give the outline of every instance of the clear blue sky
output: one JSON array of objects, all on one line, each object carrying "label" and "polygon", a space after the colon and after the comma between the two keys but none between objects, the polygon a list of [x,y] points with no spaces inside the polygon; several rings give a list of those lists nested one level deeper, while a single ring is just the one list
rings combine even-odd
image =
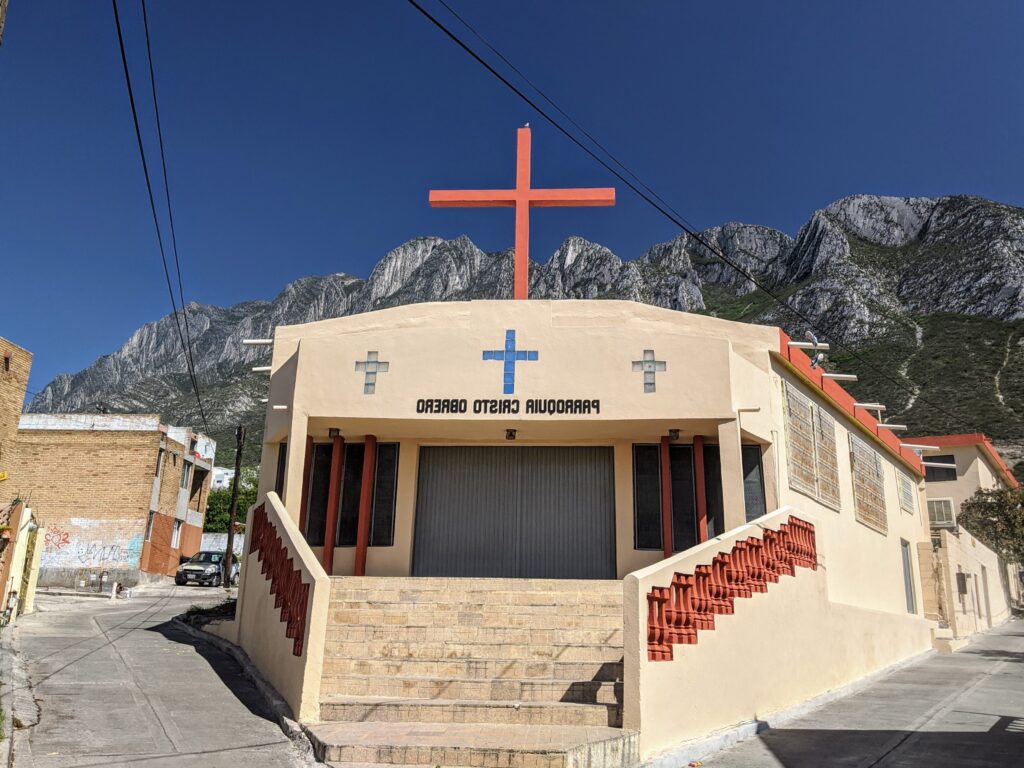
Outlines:
[{"label": "clear blue sky", "polygon": [[[581,2],[451,2],[470,22],[699,228],[735,219],[795,232],[813,210],[850,193],[933,195],[968,193],[1023,205],[1024,56],[1020,42],[1024,5],[1014,2]],[[286,282],[304,275],[343,271],[364,277],[384,252],[415,235],[468,236],[488,251],[512,245],[511,211],[430,210],[428,188],[512,185],[515,128],[528,120],[534,128],[534,184],[544,186],[606,186],[615,180],[551,128],[404,2],[176,2],[149,0],[149,14],[187,300],[221,304],[274,296]],[[120,345],[136,327],[169,312],[127,101],[110,5],[104,1],[11,0],[0,58],[0,285],[4,285],[0,332],[36,354],[30,388],[38,390],[59,371],[75,371]],[[569,234],[580,234],[629,259],[676,234],[674,227],[622,188],[617,208],[535,211],[531,255],[544,260]],[[121,0],[121,11],[147,138],[153,139],[139,5]]]}]

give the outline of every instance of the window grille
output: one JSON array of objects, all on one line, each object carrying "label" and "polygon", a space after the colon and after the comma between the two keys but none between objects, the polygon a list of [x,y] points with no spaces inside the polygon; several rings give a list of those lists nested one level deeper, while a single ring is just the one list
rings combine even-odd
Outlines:
[{"label": "window grille", "polygon": [[909,514],[914,514],[916,510],[915,498],[916,494],[916,485],[906,473],[897,468],[898,490],[901,510]]},{"label": "window grille", "polygon": [[818,499],[837,510],[840,506],[840,493],[836,438],[835,421],[831,416],[819,407],[816,407],[817,415],[815,436],[817,476],[818,482]]},{"label": "window grille", "polygon": [[938,499],[936,500],[929,500],[927,503],[930,525],[937,527],[955,527],[955,513],[953,507],[953,503],[951,499]]},{"label": "window grille", "polygon": [[794,386],[785,382],[785,397],[787,420],[787,450],[790,488],[809,495],[836,510],[840,509],[840,496],[835,421],[830,415],[797,390]]},{"label": "window grille", "polygon": [[877,452],[866,442],[855,435],[851,434],[850,441],[854,496],[854,509],[856,519],[882,533],[888,533],[884,495],[884,486],[881,460]]},{"label": "window grille", "polygon": [[813,417],[812,403],[787,383],[786,388],[787,422],[787,441],[790,487],[813,496],[817,496]]}]

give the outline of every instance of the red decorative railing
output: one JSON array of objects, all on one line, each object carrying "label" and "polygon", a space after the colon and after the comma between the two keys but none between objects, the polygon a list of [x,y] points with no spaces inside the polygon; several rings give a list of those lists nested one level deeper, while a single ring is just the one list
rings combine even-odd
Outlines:
[{"label": "red decorative railing", "polygon": [[258,559],[262,562],[261,573],[270,580],[270,593],[276,595],[274,607],[281,609],[280,620],[286,623],[285,637],[293,639],[293,654],[301,657],[303,649],[309,589],[310,585],[302,581],[301,572],[294,568],[293,559],[287,556],[287,548],[283,545],[274,525],[268,517],[263,503],[253,510],[249,527],[250,541],[250,554],[258,553]]},{"label": "red decorative railing", "polygon": [[735,543],[731,551],[715,555],[710,565],[697,565],[693,574],[675,573],[669,587],[653,587],[648,594],[648,659],[653,661],[672,660],[674,644],[697,644],[698,631],[715,629],[715,615],[734,613],[733,601],[737,598],[749,598],[755,592],[767,592],[768,584],[778,582],[780,576],[794,576],[796,566],[816,570],[817,562],[814,525],[790,515],[787,523],[781,524],[778,531],[766,529],[761,538],[752,537]]}]

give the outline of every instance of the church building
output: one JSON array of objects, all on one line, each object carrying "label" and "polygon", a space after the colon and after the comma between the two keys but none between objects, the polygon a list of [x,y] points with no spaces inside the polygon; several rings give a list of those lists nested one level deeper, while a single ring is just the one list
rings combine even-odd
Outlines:
[{"label": "church building", "polygon": [[857,402],[839,383],[850,376],[823,371],[817,341],[794,341],[781,330],[616,300],[527,301],[528,209],[548,205],[610,205],[614,190],[536,190],[529,183],[529,130],[520,128],[515,189],[431,192],[431,204],[516,208],[515,299],[416,304],[274,330],[268,363],[269,385],[258,503],[251,509],[236,617],[211,629],[242,647],[303,723],[319,759],[345,762],[469,766],[628,768],[648,761],[682,764],[703,755],[709,733],[754,734],[753,727],[930,649],[933,624],[925,617],[916,549],[929,538],[921,457],[875,416],[880,404]]}]

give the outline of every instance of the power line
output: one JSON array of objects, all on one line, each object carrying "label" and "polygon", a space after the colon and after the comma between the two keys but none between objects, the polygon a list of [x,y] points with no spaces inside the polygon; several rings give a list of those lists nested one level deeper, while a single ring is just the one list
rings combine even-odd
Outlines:
[{"label": "power line", "polygon": [[113,11],[124,74],[130,103],[136,137],[147,189],[150,207],[157,236],[160,255],[167,287],[172,306],[173,314],[178,335],[182,348],[192,387],[195,394],[204,428],[209,431],[205,412],[196,377],[178,315],[178,311],[171,282],[164,245],[155,202],[150,174],[141,135],[140,124],[133,91],[116,0],[112,0]]},{"label": "power line", "polygon": [[[767,287],[750,272],[727,256],[690,225],[622,163],[618,160],[539,89],[533,86],[538,93],[564,115],[617,165],[650,193],[645,192],[588,147],[513,83],[506,78],[416,0],[407,0],[415,9],[566,137],[611,173],[640,197],[712,254],[767,295],[780,306],[811,328],[832,339],[834,346],[855,358],[865,366],[941,414],[973,431],[980,431],[964,418],[926,399],[883,369],[866,360],[858,351],[838,340],[838,335],[830,323],[823,327]],[[443,1],[439,0],[446,8],[528,83],[532,84],[525,76]],[[749,252],[739,247],[740,252],[753,257]]]},{"label": "power line", "polygon": [[168,213],[170,231],[177,278],[179,299],[184,320],[184,327],[187,344],[187,353],[193,375],[195,370],[194,352],[184,296],[180,262],[178,252],[169,184],[160,116],[157,96],[146,5],[145,0],[140,0],[146,43],[149,73],[161,162],[166,204]]}]

